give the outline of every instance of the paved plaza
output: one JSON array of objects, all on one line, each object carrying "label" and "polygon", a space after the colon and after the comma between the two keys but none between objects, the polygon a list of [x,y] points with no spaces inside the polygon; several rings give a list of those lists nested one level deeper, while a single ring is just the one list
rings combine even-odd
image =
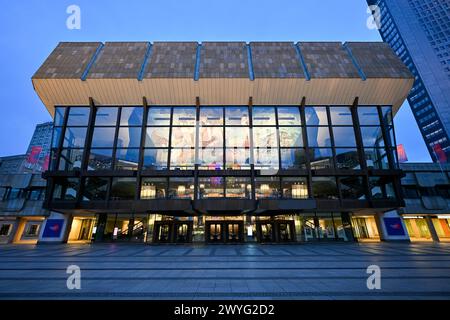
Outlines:
[{"label": "paved plaza", "polygon": [[[353,299],[450,299],[450,244],[440,243],[418,244],[396,243],[354,243],[348,244],[259,245],[254,244],[232,245],[163,245],[157,246],[121,244],[70,245],[0,245],[0,299]],[[378,265],[381,269],[381,290],[369,290],[366,283],[367,277],[366,269],[370,265]],[[68,265],[78,265],[81,270],[81,289],[68,290],[66,283],[68,276],[66,272]]]}]

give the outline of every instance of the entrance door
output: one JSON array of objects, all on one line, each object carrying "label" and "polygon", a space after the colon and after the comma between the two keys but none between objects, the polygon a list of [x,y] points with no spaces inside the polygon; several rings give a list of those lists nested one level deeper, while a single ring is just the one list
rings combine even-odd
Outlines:
[{"label": "entrance door", "polygon": [[257,222],[258,242],[286,242],[295,241],[295,230],[294,221],[286,220],[270,220],[266,221],[261,221]]},{"label": "entrance door", "polygon": [[78,240],[91,240],[91,232],[93,224],[93,220],[91,219],[82,219],[80,229],[80,230],[77,241]]},{"label": "entrance door", "polygon": [[154,238],[155,236],[154,242],[161,243],[166,243],[171,242],[171,224],[167,223],[155,223],[155,229]]},{"label": "entrance door", "polygon": [[243,232],[244,228],[243,221],[228,221],[206,221],[206,241],[212,243],[232,243],[243,242],[244,238]]},{"label": "entrance door", "polygon": [[175,226],[175,242],[178,243],[185,243],[190,242],[190,229],[189,224],[185,223],[177,223]]},{"label": "entrance door", "polygon": [[224,242],[224,240],[222,234],[222,224],[220,223],[211,223],[209,226],[209,242]]},{"label": "entrance door", "polygon": [[274,242],[275,240],[273,223],[267,222],[263,222],[259,224],[258,233],[260,242]]},{"label": "entrance door", "polygon": [[228,223],[228,234],[227,241],[230,242],[240,242],[242,241],[241,237],[240,226],[238,223]]},{"label": "entrance door", "polygon": [[294,225],[293,221],[285,221],[287,222],[282,222],[278,223],[278,241],[281,242],[289,242],[294,241],[294,236],[293,238],[294,230]]}]

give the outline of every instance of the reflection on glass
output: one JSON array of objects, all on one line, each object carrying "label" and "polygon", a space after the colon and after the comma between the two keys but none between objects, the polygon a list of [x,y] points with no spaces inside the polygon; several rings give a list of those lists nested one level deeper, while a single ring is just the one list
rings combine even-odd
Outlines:
[{"label": "reflection on glass", "polygon": [[168,167],[167,162],[168,164],[168,149],[145,149],[144,152],[143,166],[143,170],[166,170]]},{"label": "reflection on glass", "polygon": [[112,154],[113,150],[111,149],[91,149],[89,157],[88,170],[110,170],[112,166]]},{"label": "reflection on glass", "polygon": [[279,169],[279,165],[278,150],[277,148],[255,148],[254,153],[255,169],[261,170],[262,169]]},{"label": "reflection on glass", "polygon": [[389,164],[387,154],[385,149],[383,148],[375,148],[371,149],[364,149],[366,159],[366,163],[368,168],[381,169],[387,169],[389,168]]},{"label": "reflection on glass", "polygon": [[173,127],[172,130],[172,147],[180,147],[191,148],[195,147],[195,128],[193,127]]},{"label": "reflection on glass", "polygon": [[122,107],[121,114],[120,125],[123,126],[140,126],[142,125],[143,115],[143,107]]},{"label": "reflection on glass", "polygon": [[115,128],[109,128],[95,127],[94,129],[92,141],[92,147],[96,148],[97,147],[113,147],[114,142]]},{"label": "reflection on glass", "polygon": [[361,132],[362,136],[363,144],[366,147],[380,147],[384,146],[384,142],[381,129],[380,127],[361,127]]},{"label": "reflection on glass", "polygon": [[262,198],[279,198],[280,196],[280,191],[279,178],[277,177],[257,177],[255,180],[255,195],[257,199]]},{"label": "reflection on glass", "polygon": [[279,107],[277,108],[278,112],[278,121],[279,125],[300,125],[301,123],[300,112],[298,107]]},{"label": "reflection on glass", "polygon": [[223,128],[221,127],[201,127],[200,130],[200,147],[223,147]]},{"label": "reflection on glass", "polygon": [[378,111],[377,107],[358,107],[358,113],[359,121],[360,125],[376,125],[378,126],[380,124]]},{"label": "reflection on glass", "polygon": [[250,149],[246,148],[247,149],[239,148],[227,148],[226,151],[226,168],[228,169],[239,170],[249,170],[250,168]]},{"label": "reflection on glass", "polygon": [[352,116],[352,115],[350,107],[330,107],[330,111],[331,123],[333,125],[353,125]]},{"label": "reflection on glass", "polygon": [[164,147],[164,148],[168,147],[169,143],[169,135],[170,129],[167,127],[150,127],[146,129],[145,147]]},{"label": "reflection on glass", "polygon": [[106,200],[108,184],[109,184],[109,180],[108,178],[98,177],[90,177],[86,179],[85,185],[83,193],[83,200],[85,201],[98,200]]},{"label": "reflection on glass", "polygon": [[137,170],[139,159],[139,149],[117,149],[116,152],[116,159],[115,168],[121,170]]},{"label": "reflection on glass", "polygon": [[88,107],[71,107],[69,110],[68,120],[67,122],[67,126],[87,126],[89,121],[90,108]]},{"label": "reflection on glass", "polygon": [[194,199],[194,178],[192,177],[189,177],[185,178],[170,178],[169,181],[169,198],[172,199]]},{"label": "reflection on glass", "polygon": [[328,125],[328,119],[326,109],[326,107],[305,107],[305,111],[306,125],[309,126],[324,126]]},{"label": "reflection on glass", "polygon": [[275,108],[273,107],[253,107],[253,125],[275,125],[276,123],[275,112]]},{"label": "reflection on glass", "polygon": [[64,141],[63,143],[63,147],[82,148],[84,147],[86,135],[87,128],[83,127],[67,127],[65,131]]},{"label": "reflection on glass", "polygon": [[52,148],[58,148],[59,146],[60,141],[61,137],[62,129],[63,128],[55,127],[53,131],[52,144]]},{"label": "reflection on glass", "polygon": [[200,125],[222,125],[223,123],[223,108],[221,107],[201,107],[200,110]]},{"label": "reflection on glass", "polygon": [[249,129],[248,127],[228,127],[225,129],[226,145],[228,147],[233,147],[250,148]]},{"label": "reflection on glass", "polygon": [[306,177],[283,177],[282,180],[282,189],[283,197],[285,198],[300,199],[304,199],[308,198],[308,194],[307,179]]},{"label": "reflection on glass", "polygon": [[63,149],[61,152],[60,158],[59,167],[58,169],[64,171],[70,171],[76,169],[80,169],[81,167],[83,155],[83,150],[77,149]]},{"label": "reflection on glass", "polygon": [[66,109],[66,107],[56,107],[55,109],[54,126],[62,126],[64,121],[64,117]]},{"label": "reflection on glass", "polygon": [[309,147],[327,147],[331,146],[331,141],[330,137],[329,128],[327,127],[307,127],[307,131],[308,141]]},{"label": "reflection on glass", "polygon": [[312,189],[314,198],[321,199],[337,199],[338,197],[338,192],[335,177],[313,177],[312,180]]},{"label": "reflection on glass", "polygon": [[356,147],[356,142],[355,138],[354,129],[353,127],[333,127],[333,131],[335,146],[338,147]]},{"label": "reflection on glass", "polygon": [[228,125],[249,125],[249,120],[248,107],[226,107],[225,110],[226,120],[225,124]]},{"label": "reflection on glass", "polygon": [[338,169],[361,169],[360,164],[359,157],[357,151],[357,149],[353,148],[336,148],[336,165]]},{"label": "reflection on glass", "polygon": [[170,168],[173,170],[178,169],[185,170],[189,170],[194,169],[195,161],[195,150],[192,148],[174,148],[176,149],[171,149],[171,155]]},{"label": "reflection on glass", "polygon": [[366,199],[365,193],[363,185],[363,178],[361,177],[356,176],[352,177],[343,177],[339,178],[342,197],[345,199],[355,199],[362,200]]},{"label": "reflection on glass", "polygon": [[392,118],[393,120],[392,111],[392,107],[390,106],[382,106],[381,109],[382,113],[383,123],[386,125],[392,125]]},{"label": "reflection on glass", "polygon": [[243,198],[250,199],[251,197],[251,190],[252,192],[250,178],[244,177],[227,177],[226,180],[226,197],[229,198]]},{"label": "reflection on glass", "polygon": [[136,178],[128,177],[115,177],[117,178],[113,178],[112,182],[111,195],[111,200],[132,200],[135,198],[136,190]]},{"label": "reflection on glass", "polygon": [[276,129],[275,127],[254,127],[253,130],[253,138],[254,146],[257,147],[277,147],[278,145]]},{"label": "reflection on glass", "polygon": [[220,170],[223,169],[223,149],[221,148],[203,148],[199,150],[200,164],[200,169],[216,170]]},{"label": "reflection on glass", "polygon": [[137,127],[120,127],[119,130],[117,141],[117,147],[120,148],[137,148],[140,146],[141,132],[141,128]]},{"label": "reflection on glass", "polygon": [[199,178],[199,188],[200,198],[215,198],[224,197],[224,178],[220,177],[210,177],[206,178],[203,177]]},{"label": "reflection on glass", "polygon": [[148,110],[147,125],[170,125],[171,112],[171,108],[169,107],[152,107]]},{"label": "reflection on glass", "polygon": [[310,149],[310,157],[311,169],[321,169],[332,168],[333,166],[333,157],[332,150],[328,148],[316,148],[314,149]]},{"label": "reflection on glass", "polygon": [[195,107],[174,107],[173,110],[173,125],[187,126],[191,126],[195,125],[196,119],[196,111]]},{"label": "reflection on glass", "polygon": [[389,177],[369,177],[369,188],[371,195],[373,199],[394,199],[395,197],[395,193],[392,181],[393,180]]},{"label": "reflection on glass", "polygon": [[77,192],[78,194],[80,180],[77,178],[59,178],[54,181],[56,182],[55,183],[52,198],[56,200],[75,200],[77,197]]},{"label": "reflection on glass", "polygon": [[281,127],[279,128],[280,140],[280,146],[283,147],[302,147],[303,145],[302,135],[302,131],[301,127]]},{"label": "reflection on glass", "polygon": [[118,108],[114,107],[99,107],[97,109],[95,121],[95,125],[98,126],[115,126],[117,122]]},{"label": "reflection on glass", "polygon": [[165,198],[166,196],[167,181],[166,178],[156,178],[152,177],[150,178],[143,178],[141,184],[140,200],[141,199],[150,199]]},{"label": "reflection on glass", "polygon": [[305,150],[303,149],[286,149],[286,148],[280,150],[281,154],[281,165],[282,169],[306,169],[306,165]]}]

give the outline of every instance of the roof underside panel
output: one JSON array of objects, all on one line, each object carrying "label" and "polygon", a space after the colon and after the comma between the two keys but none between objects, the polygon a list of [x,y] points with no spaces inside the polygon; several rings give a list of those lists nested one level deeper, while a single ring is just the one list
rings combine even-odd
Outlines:
[{"label": "roof underside panel", "polygon": [[34,75],[33,78],[44,78],[63,79],[80,78],[94,55],[97,49],[102,44],[99,42],[60,42],[58,45]]},{"label": "roof underside panel", "polygon": [[291,42],[250,42],[252,58],[253,71],[256,78],[306,78],[300,64],[301,63],[293,43]]},{"label": "roof underside panel", "polygon": [[153,45],[150,60],[146,68],[144,78],[193,78],[194,76],[196,59],[197,42],[155,42]]},{"label": "roof underside panel", "polygon": [[203,78],[248,78],[249,74],[247,60],[248,62],[246,44],[245,42],[204,42],[201,49],[200,77]]},{"label": "roof underside panel", "polygon": [[340,42],[304,42],[296,44],[301,47],[301,52],[308,71],[312,79],[313,78],[359,78],[360,76],[356,67],[353,63],[349,55]]},{"label": "roof underside panel", "polygon": [[87,78],[136,78],[140,70],[149,45],[149,42],[107,42],[96,58],[95,62],[89,71]]},{"label": "roof underside panel", "polygon": [[367,78],[400,78],[411,77],[411,74],[409,70],[395,54],[387,43],[379,42],[347,42],[347,45],[350,49],[353,56],[364,73]]}]

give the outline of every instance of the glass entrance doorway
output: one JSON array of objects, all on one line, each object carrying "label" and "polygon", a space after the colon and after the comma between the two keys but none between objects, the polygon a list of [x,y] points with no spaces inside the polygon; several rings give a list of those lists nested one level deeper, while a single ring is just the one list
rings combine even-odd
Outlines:
[{"label": "glass entrance doorway", "polygon": [[206,221],[206,241],[210,243],[236,243],[243,242],[244,238],[244,226],[243,221],[229,221],[226,220],[222,221]]},{"label": "glass entrance doorway", "polygon": [[193,222],[191,221],[163,220],[165,221],[155,221],[154,225],[153,242],[156,243],[187,243],[192,242],[192,234]]},{"label": "glass entrance doorway", "polygon": [[371,216],[352,216],[352,222],[353,230],[355,237],[358,241],[379,241],[380,239],[377,226],[376,224],[375,217]]},{"label": "glass entrance doorway", "polygon": [[350,227],[350,223],[344,224],[341,213],[312,213],[300,217],[301,233],[300,231],[301,241],[309,242],[312,241],[351,241],[353,238],[352,231]]},{"label": "glass entrance doorway", "polygon": [[148,218],[148,214],[97,214],[97,224],[93,231],[95,240],[97,242],[145,242],[147,236]]},{"label": "glass entrance doorway", "polygon": [[288,220],[264,220],[256,222],[257,228],[257,238],[259,242],[291,242],[296,240],[295,235],[295,226],[294,221]]},{"label": "glass entrance doorway", "polygon": [[91,216],[77,216],[73,218],[70,228],[68,240],[69,243],[88,243],[93,240],[93,236],[95,232],[95,217]]}]

